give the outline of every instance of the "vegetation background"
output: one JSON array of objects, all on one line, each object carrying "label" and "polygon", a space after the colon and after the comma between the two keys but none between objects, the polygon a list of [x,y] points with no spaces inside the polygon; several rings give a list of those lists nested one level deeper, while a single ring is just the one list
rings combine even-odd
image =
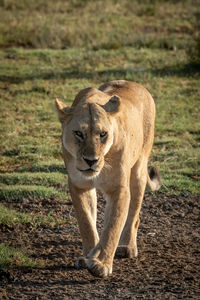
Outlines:
[{"label": "vegetation background", "polygon": [[[172,1],[143,0],[145,1],[129,0],[120,1],[116,0],[71,0],[67,1],[39,0],[0,0],[0,118],[1,122],[0,129],[1,134],[0,147],[1,162],[0,167],[0,225],[15,229],[20,224],[26,224],[34,230],[41,226],[64,226],[70,222],[68,218],[59,215],[52,209],[45,211],[24,210],[22,205],[17,207],[16,203],[40,205],[41,201],[59,201],[63,203],[69,200],[67,189],[67,179],[61,153],[60,138],[60,128],[54,108],[54,101],[56,97],[70,105],[79,90],[89,86],[97,87],[104,82],[115,79],[133,80],[142,84],[148,89],[155,99],[157,110],[155,141],[150,163],[159,167],[164,184],[158,194],[182,196],[200,195],[199,175],[200,141],[200,102],[200,86],[199,82],[200,60],[200,39],[199,35],[200,5],[199,0]],[[0,268],[4,270],[16,266],[30,266],[37,267],[45,262],[35,260],[22,245],[18,248],[9,243],[0,243]]]}]

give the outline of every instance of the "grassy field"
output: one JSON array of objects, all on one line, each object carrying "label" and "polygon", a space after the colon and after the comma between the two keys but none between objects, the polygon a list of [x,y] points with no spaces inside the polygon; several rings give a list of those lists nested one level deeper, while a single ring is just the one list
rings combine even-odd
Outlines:
[{"label": "grassy field", "polygon": [[[15,226],[19,224],[27,223],[34,228],[44,223],[53,226],[69,222],[54,215],[53,210],[44,216],[16,210],[14,203],[39,202],[45,199],[49,199],[63,202],[68,201],[67,186],[67,179],[61,153],[60,137],[61,131],[54,108],[54,101],[56,97],[70,105],[75,96],[80,89],[90,86],[98,87],[101,83],[115,79],[133,80],[142,84],[150,91],[156,101],[157,113],[154,147],[152,153],[150,163],[159,167],[163,181],[163,188],[157,193],[172,195],[200,195],[199,175],[200,147],[200,87],[199,83],[200,73],[198,26],[197,21],[200,15],[198,8],[199,1],[141,1],[107,1],[105,6],[102,1],[83,1],[79,0],[63,1],[44,1],[22,0],[17,2],[13,0],[2,0],[0,4],[1,8],[0,43],[0,83],[1,131],[0,150],[1,159],[0,170],[0,225]],[[24,248],[13,254],[13,248],[0,243],[0,269],[14,264],[35,266],[35,262],[24,256]]]}]

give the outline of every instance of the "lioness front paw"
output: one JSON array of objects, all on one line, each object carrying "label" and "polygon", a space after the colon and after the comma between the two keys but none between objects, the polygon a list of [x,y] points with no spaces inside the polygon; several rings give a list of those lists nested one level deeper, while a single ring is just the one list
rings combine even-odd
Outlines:
[{"label": "lioness front paw", "polygon": [[75,264],[75,268],[78,269],[83,269],[87,268],[87,258],[83,256],[79,256],[76,261]]},{"label": "lioness front paw", "polygon": [[118,258],[132,258],[137,257],[138,254],[137,247],[132,247],[124,245],[119,245],[115,253],[115,257]]},{"label": "lioness front paw", "polygon": [[102,278],[106,277],[111,274],[112,274],[112,266],[106,265],[104,264],[100,261],[96,259],[93,259],[88,261],[87,266],[88,270],[90,271],[92,275],[99,277],[103,277]]}]

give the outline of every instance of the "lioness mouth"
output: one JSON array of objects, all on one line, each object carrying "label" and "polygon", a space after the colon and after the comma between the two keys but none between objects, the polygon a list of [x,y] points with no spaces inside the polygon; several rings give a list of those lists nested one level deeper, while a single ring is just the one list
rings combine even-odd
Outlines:
[{"label": "lioness mouth", "polygon": [[89,168],[84,170],[78,169],[78,170],[82,172],[89,172],[87,173],[99,172],[90,168]]}]

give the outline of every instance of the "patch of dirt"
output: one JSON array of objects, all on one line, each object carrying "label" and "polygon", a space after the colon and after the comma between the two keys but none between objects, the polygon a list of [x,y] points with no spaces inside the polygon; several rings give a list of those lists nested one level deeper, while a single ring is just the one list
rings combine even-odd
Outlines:
[{"label": "patch of dirt", "polygon": [[[41,203],[16,204],[14,208],[25,211],[51,213],[62,218],[66,217],[69,222],[58,227],[42,226],[35,229],[28,225],[21,225],[14,228],[7,226],[0,226],[1,241],[13,246],[25,248],[29,256],[38,260],[40,268],[18,268],[14,267],[0,272],[0,299],[39,299],[118,299],[200,299],[200,286],[199,282],[200,268],[200,232],[199,227],[200,205],[198,197],[183,197],[158,195],[146,195],[143,204],[141,214],[141,222],[138,235],[138,246],[139,254],[137,259],[114,259],[113,275],[104,280],[93,277],[87,270],[75,270],[74,265],[75,260],[81,252],[81,241],[72,205],[49,201],[45,201]],[[105,201],[99,196],[98,205],[98,227],[101,231]]]}]

